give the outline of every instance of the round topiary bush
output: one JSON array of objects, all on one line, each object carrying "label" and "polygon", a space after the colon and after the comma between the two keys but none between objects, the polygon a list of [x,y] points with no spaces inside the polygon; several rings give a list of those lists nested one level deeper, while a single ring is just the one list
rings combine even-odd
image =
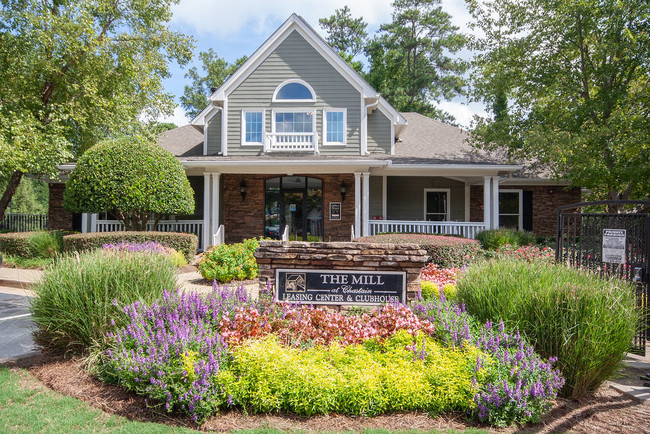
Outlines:
[{"label": "round topiary bush", "polygon": [[64,207],[72,212],[111,212],[123,222],[126,230],[147,230],[147,222],[153,218],[156,222],[162,214],[191,214],[194,209],[194,201],[193,192],[182,166],[170,152],[156,145],[139,138],[121,138],[104,141],[92,147],[81,156],[66,185],[64,196]]}]

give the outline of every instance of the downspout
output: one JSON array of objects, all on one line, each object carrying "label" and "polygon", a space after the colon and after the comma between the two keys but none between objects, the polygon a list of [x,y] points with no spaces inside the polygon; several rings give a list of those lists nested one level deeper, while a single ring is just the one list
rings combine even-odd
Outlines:
[{"label": "downspout", "polygon": [[369,103],[364,106],[364,115],[366,118],[366,134],[365,141],[363,141],[361,145],[362,145],[361,154],[364,155],[369,155],[369,153],[367,147],[367,116],[370,109],[370,112],[377,108],[377,107],[379,103],[380,95],[378,92],[374,98],[374,102]]}]

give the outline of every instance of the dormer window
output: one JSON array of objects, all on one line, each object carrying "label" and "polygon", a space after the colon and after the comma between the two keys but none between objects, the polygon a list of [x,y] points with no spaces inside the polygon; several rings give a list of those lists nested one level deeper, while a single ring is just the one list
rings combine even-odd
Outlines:
[{"label": "dormer window", "polygon": [[315,93],[309,84],[301,80],[287,80],[277,87],[274,93],[272,101],[275,102],[316,102]]}]

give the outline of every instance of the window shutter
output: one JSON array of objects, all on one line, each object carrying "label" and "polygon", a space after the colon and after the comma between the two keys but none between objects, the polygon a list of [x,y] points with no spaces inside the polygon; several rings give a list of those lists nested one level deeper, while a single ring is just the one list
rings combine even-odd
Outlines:
[{"label": "window shutter", "polygon": [[522,191],[522,197],[523,205],[522,203],[523,213],[523,229],[526,231],[532,231],[533,227],[533,191]]}]

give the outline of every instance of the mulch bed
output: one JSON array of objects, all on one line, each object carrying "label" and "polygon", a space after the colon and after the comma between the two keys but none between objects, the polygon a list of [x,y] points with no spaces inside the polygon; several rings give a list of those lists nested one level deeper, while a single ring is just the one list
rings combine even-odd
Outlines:
[{"label": "mulch bed", "polygon": [[[114,385],[102,383],[84,370],[80,359],[45,353],[12,363],[13,367],[26,369],[51,389],[87,402],[92,406],[108,413],[123,416],[131,420],[164,423],[170,425],[197,428],[187,417],[171,417],[165,413],[147,407],[143,398]],[[412,412],[371,417],[359,417],[336,415],[302,417],[290,414],[249,415],[235,409],[210,418],[200,429],[205,430],[225,431],[258,428],[274,428],[284,430],[330,431],[359,430],[370,428],[402,430],[419,429],[423,430],[438,429],[490,428],[466,421],[462,414],[458,414],[430,417],[425,414]],[[642,405],[607,386],[603,387],[592,396],[581,401],[559,400],[554,408],[538,424],[502,429],[491,429],[492,432],[585,432],[650,433],[650,406]],[[628,371],[627,376],[637,375],[636,371]]]}]

